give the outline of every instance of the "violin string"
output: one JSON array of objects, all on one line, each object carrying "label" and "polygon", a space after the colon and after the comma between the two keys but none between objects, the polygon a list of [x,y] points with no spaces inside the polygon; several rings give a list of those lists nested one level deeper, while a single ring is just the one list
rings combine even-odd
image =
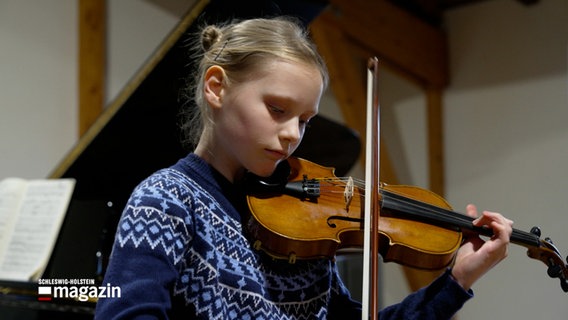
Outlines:
[{"label": "violin string", "polygon": [[[410,199],[413,203],[412,207],[421,211],[422,214],[427,214],[442,222],[453,224],[458,224],[469,227],[469,225],[475,219],[461,213],[456,212],[428,204],[418,200]],[[512,240],[522,243],[533,245],[540,242],[534,234],[514,229],[513,230]],[[326,182],[333,187],[345,187],[345,184],[339,185],[333,184],[336,182],[345,183],[349,178],[336,177],[332,178],[323,178],[317,179]],[[388,193],[383,192],[383,198],[386,200],[401,202],[404,202],[398,198],[388,195]],[[358,187],[363,189],[365,186],[365,181],[361,179],[353,178],[354,184]],[[343,193],[343,190],[330,190],[326,187],[326,192],[334,194],[337,193]],[[363,198],[365,197],[364,193],[362,192],[358,195]],[[398,196],[409,200],[404,196],[400,195]]]},{"label": "violin string", "polygon": [[[336,177],[338,178],[333,177],[335,178],[319,178],[318,180],[324,181],[327,182],[347,182],[349,178],[348,177],[344,178]],[[357,178],[353,178],[353,180],[354,184],[358,187],[363,188],[365,187],[365,181],[362,179]]]},{"label": "violin string", "polygon": [[[412,206],[412,209],[406,211],[414,213],[430,219],[438,220],[442,222],[453,224],[457,224],[471,230],[476,229],[481,230],[478,228],[474,228],[471,224],[474,218],[443,208],[438,207],[421,201],[412,199],[399,195],[390,196],[383,191],[383,197],[387,200],[393,200],[399,204]],[[515,242],[526,244],[533,246],[539,246],[540,242],[536,236],[530,233],[514,229],[511,238],[511,240]]]}]

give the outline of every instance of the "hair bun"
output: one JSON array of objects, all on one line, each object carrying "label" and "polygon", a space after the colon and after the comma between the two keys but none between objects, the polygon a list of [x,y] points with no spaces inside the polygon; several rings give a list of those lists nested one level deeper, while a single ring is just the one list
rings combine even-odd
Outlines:
[{"label": "hair bun", "polygon": [[201,45],[204,51],[206,52],[216,43],[220,41],[222,35],[221,31],[218,27],[211,25],[204,28],[201,34]]}]

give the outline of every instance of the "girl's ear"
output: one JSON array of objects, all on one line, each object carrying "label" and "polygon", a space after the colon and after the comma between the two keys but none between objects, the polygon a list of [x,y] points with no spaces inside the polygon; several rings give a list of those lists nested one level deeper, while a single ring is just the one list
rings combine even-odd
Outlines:
[{"label": "girl's ear", "polygon": [[223,91],[224,87],[224,78],[226,75],[223,68],[215,65],[208,68],[205,74],[204,81],[204,95],[206,100],[211,107],[215,108],[219,108],[221,107]]}]

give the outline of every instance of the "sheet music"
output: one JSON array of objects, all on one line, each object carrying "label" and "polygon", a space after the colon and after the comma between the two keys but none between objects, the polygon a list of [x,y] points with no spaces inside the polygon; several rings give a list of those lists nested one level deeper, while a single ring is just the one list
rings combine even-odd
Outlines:
[{"label": "sheet music", "polygon": [[11,178],[0,181],[0,262],[2,261],[2,257],[13,231],[13,226],[17,217],[16,213],[18,212],[22,196],[27,182],[25,180],[17,178]]},{"label": "sheet music", "polygon": [[0,261],[0,278],[5,279],[28,281],[44,269],[47,264],[64,218],[74,186],[74,179],[60,179],[58,180],[33,180],[29,182],[23,196],[12,232],[3,256]]}]

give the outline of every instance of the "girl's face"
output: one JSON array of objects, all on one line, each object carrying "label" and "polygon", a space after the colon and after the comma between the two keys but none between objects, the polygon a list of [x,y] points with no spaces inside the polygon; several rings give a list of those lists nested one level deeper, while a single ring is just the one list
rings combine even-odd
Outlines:
[{"label": "girl's face", "polygon": [[317,112],[323,89],[323,84],[319,70],[314,66],[280,60],[276,60],[262,65],[257,72],[253,72],[243,81],[227,86],[225,81],[217,90],[217,101],[209,101],[213,111],[214,124],[210,143],[207,148],[209,155],[200,154],[232,182],[241,175],[246,169],[259,176],[269,176],[275,169],[278,163],[290,156],[298,146],[302,139],[308,122]]}]

